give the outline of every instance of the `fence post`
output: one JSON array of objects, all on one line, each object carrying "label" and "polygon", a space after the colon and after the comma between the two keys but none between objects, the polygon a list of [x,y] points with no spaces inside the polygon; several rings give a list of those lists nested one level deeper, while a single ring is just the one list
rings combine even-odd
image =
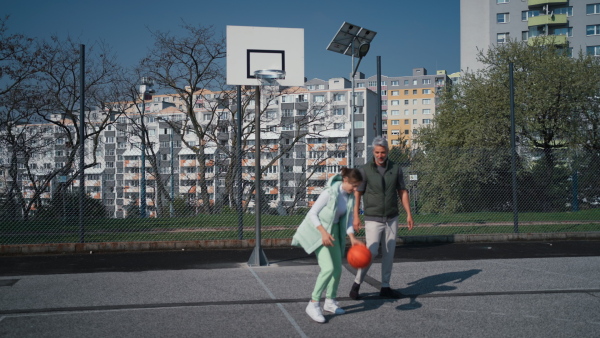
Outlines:
[{"label": "fence post", "polygon": [[518,233],[518,200],[517,187],[516,164],[516,148],[515,125],[514,98],[514,63],[510,61],[509,66],[509,77],[510,99],[510,113],[511,135],[511,160],[512,182],[513,211],[514,233]]}]

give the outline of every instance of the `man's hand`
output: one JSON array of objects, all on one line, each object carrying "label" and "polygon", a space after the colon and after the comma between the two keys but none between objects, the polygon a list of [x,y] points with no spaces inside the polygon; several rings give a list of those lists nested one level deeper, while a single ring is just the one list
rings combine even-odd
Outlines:
[{"label": "man's hand", "polygon": [[353,220],[353,228],[356,234],[359,231],[362,225],[362,222],[361,222],[359,217],[355,217]]},{"label": "man's hand", "polygon": [[413,215],[408,215],[407,218],[407,225],[409,230],[412,230],[414,226],[414,222],[412,216]]}]

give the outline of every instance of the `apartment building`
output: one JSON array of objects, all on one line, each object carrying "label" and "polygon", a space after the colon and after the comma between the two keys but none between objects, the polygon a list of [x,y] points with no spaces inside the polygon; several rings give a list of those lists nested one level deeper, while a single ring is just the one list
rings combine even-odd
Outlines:
[{"label": "apartment building", "polygon": [[[381,75],[382,132],[387,136],[390,147],[397,146],[404,144],[410,148],[413,144],[413,139],[419,129],[432,123],[436,112],[437,100],[437,93],[445,86],[452,83],[445,70],[439,70],[434,74],[429,75],[425,68],[413,68],[412,75],[393,77]],[[372,76],[364,79],[364,74],[358,72],[355,80],[357,88],[367,88],[373,91],[377,91],[377,76]]]},{"label": "apartment building", "polygon": [[476,59],[478,50],[485,50],[491,46],[504,43],[510,39],[530,42],[542,36],[555,36],[554,42],[567,45],[572,56],[576,56],[581,52],[600,57],[600,0],[594,0],[460,0],[460,9],[461,71],[474,71],[484,66]]},{"label": "apartment building", "polygon": [[[182,127],[187,123],[181,100],[177,95],[156,95],[142,104],[128,106],[119,111],[91,111],[87,113],[92,121],[100,124],[108,115],[110,122],[102,128],[96,144],[86,143],[86,164],[95,161],[95,165],[85,170],[86,195],[102,201],[112,218],[127,217],[128,211],[140,205],[140,199],[145,197],[148,217],[156,217],[168,201],[166,194],[184,198],[191,205],[199,206],[209,204],[214,207],[227,199],[227,188],[236,183],[228,181],[228,174],[239,164],[232,162],[233,141],[236,107],[230,106],[229,94],[204,90],[195,96],[195,118],[205,127],[211,126],[213,138],[201,140],[190,129],[174,131],[173,125]],[[366,88],[356,88],[358,103],[354,116],[354,126],[350,125],[351,103],[351,88],[348,79],[337,78],[326,81],[318,79],[309,80],[304,88],[287,88],[275,97],[261,97],[263,116],[261,123],[261,142],[257,145],[253,133],[244,134],[246,152],[240,164],[242,178],[248,182],[253,182],[256,160],[267,170],[261,178],[261,191],[269,209],[285,213],[285,208],[310,207],[321,191],[327,179],[337,173],[341,167],[349,165],[348,159],[353,156],[356,167],[367,161],[367,141],[374,137],[374,131],[365,126],[373,125],[377,108],[377,94]],[[32,145],[43,143],[44,147],[31,159],[19,155],[17,177],[9,175],[11,149],[1,149],[3,154],[0,164],[0,193],[6,193],[16,178],[26,200],[33,198],[34,184],[28,181],[27,171],[35,170],[34,180],[41,182],[51,174],[61,172],[47,183],[43,193],[36,198],[36,203],[48,204],[57,188],[69,181],[67,191],[76,191],[80,185],[79,177],[74,177],[78,164],[65,168],[65,158],[69,150],[63,130],[55,125],[29,124],[22,127],[40,135],[28,141]],[[254,100],[249,99],[243,123],[245,131],[254,123]],[[243,194],[250,208],[254,203],[251,184],[246,184]],[[147,135],[146,152],[142,157],[141,126]],[[57,115],[52,119],[59,119],[75,134],[73,123]],[[260,159],[255,158],[254,146],[260,146]],[[93,122],[88,128],[89,133],[95,128]],[[350,154],[352,139],[354,152]],[[201,148],[202,158],[197,157]]]}]

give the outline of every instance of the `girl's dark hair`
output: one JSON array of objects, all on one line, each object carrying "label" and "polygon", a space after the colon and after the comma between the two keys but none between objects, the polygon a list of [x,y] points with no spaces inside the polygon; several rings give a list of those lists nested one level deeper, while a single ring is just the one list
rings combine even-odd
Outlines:
[{"label": "girl's dark hair", "polygon": [[364,180],[363,179],[362,175],[358,169],[354,168],[351,169],[346,167],[341,168],[341,173],[342,177],[347,178],[352,182],[361,182]]}]

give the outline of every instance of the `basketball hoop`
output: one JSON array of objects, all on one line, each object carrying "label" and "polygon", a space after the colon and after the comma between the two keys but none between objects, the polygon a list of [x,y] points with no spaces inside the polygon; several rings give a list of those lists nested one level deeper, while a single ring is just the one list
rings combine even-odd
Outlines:
[{"label": "basketball hoop", "polygon": [[272,85],[277,81],[275,80],[285,79],[285,75],[286,75],[285,71],[281,70],[271,69],[265,69],[261,70],[256,70],[254,73],[255,78],[259,79],[262,82],[260,83]]}]

